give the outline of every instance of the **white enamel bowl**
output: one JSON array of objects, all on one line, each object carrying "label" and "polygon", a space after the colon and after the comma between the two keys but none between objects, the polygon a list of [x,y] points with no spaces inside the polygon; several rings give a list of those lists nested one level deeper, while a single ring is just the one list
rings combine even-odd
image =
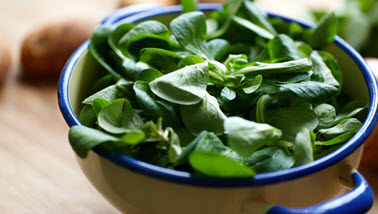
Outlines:
[{"label": "white enamel bowl", "polygon": [[[363,144],[373,130],[377,121],[377,83],[372,73],[361,56],[340,38],[336,38],[334,44],[328,49],[337,59],[344,76],[343,91],[353,98],[364,100],[370,104],[368,114],[361,128],[354,137],[333,153],[307,164],[290,169],[275,172],[258,174],[250,179],[221,179],[197,177],[188,173],[160,167],[145,163],[123,155],[108,152],[98,149],[91,150],[85,159],[76,158],[82,170],[94,187],[111,203],[121,211],[128,214],[239,214],[262,213],[364,213],[372,206],[373,200],[372,190],[362,176],[355,169],[359,163]],[[63,70],[59,85],[58,92],[60,108],[68,126],[81,125],[77,116],[82,107],[81,102],[86,96],[89,88],[99,76],[99,65],[88,52],[89,41],[86,41],[72,56]],[[117,11],[104,20],[103,24],[114,27],[125,22],[137,22],[148,19],[153,19],[167,23],[181,12],[181,6],[161,7],[154,5],[138,5]],[[204,4],[199,7],[206,12],[216,9],[220,5],[210,4]],[[289,22],[296,22],[305,27],[312,27],[304,23],[275,15],[271,15]],[[340,196],[345,186],[351,187],[351,191]]]}]

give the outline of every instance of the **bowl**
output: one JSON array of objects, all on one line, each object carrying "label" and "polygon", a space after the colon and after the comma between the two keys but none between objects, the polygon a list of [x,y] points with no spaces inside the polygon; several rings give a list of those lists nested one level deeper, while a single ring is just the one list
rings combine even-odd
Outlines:
[{"label": "bowl", "polygon": [[[367,116],[361,128],[351,139],[338,149],[330,154],[307,164],[294,168],[273,172],[257,174],[252,178],[246,179],[227,179],[198,177],[189,173],[156,166],[122,155],[96,148],[90,151],[85,160],[77,157],[77,161],[85,175],[95,188],[112,204],[121,211],[130,214],[238,214],[261,213],[363,213],[370,209],[373,203],[373,196],[371,188],[361,174],[356,171],[361,157],[362,145],[374,129],[378,119],[377,112],[378,101],[377,96],[378,89],[376,79],[364,60],[354,49],[339,37],[335,37],[335,41],[328,49],[337,59],[344,76],[343,91],[353,98],[363,100],[369,103],[369,108]],[[58,88],[58,96],[61,113],[69,126],[81,125],[77,116],[82,107],[81,101],[89,94],[85,94],[93,82],[102,75],[98,72],[100,66],[88,52],[89,40],[79,47],[69,60],[62,72]],[[129,22],[134,23],[149,19],[156,20],[167,23],[179,14],[182,10],[181,6],[162,7],[154,5],[150,7],[147,6],[121,9],[101,22],[114,28],[122,23]],[[271,17],[280,18],[287,22],[295,22],[306,28],[313,27],[313,25],[269,13]],[[221,6],[217,4],[202,4],[198,7],[205,12],[213,11]],[[349,192],[341,194],[346,187],[351,188]]]}]

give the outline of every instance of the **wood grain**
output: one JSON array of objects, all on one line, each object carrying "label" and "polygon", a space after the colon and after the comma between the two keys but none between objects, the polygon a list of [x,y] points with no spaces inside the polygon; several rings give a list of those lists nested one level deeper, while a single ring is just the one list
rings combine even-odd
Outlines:
[{"label": "wood grain", "polygon": [[[34,214],[46,213],[63,214],[69,213],[76,214],[115,214],[119,212],[103,199],[89,183],[77,165],[67,139],[68,128],[59,111],[56,95],[56,82],[33,82],[19,77],[19,50],[22,39],[31,30],[53,21],[77,16],[99,20],[115,8],[119,4],[119,0],[83,0],[79,1],[71,0],[13,0],[11,1],[0,1],[0,34],[9,40],[13,55],[13,64],[6,81],[0,88],[0,164],[0,213],[9,214],[29,213]],[[373,185],[374,189],[378,190],[377,180],[378,176],[375,172],[363,165],[362,171]],[[264,2],[263,6],[274,11],[278,1],[269,0],[271,6]],[[378,213],[378,207],[376,203],[371,213]]]},{"label": "wood grain", "polygon": [[29,213],[33,214],[46,213],[55,213],[59,214],[72,213],[76,214],[81,213],[87,214],[106,213],[113,214],[120,213],[101,197],[101,196],[89,183],[79,168],[67,140],[68,128],[60,113],[57,101],[56,82],[37,83],[20,78],[19,51],[21,42],[26,35],[32,30],[46,24],[64,19],[77,17],[90,19],[97,22],[117,7],[118,0],[99,0],[95,1],[87,0],[76,1],[72,0],[13,0],[11,1],[0,1],[0,34],[10,42],[14,60],[10,72],[4,84],[0,86],[0,161],[3,165],[0,169],[0,213],[8,214]]}]

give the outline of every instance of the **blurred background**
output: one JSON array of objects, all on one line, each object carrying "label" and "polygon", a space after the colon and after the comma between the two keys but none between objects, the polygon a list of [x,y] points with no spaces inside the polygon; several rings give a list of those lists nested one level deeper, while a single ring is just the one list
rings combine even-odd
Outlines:
[{"label": "blurred background", "polygon": [[[0,169],[0,213],[86,213],[90,214],[105,213],[119,213],[100,196],[88,182],[77,165],[67,139],[68,127],[59,112],[56,87],[61,69],[72,52],[84,41],[88,39],[93,29],[106,15],[119,8],[139,3],[153,2],[168,5],[179,4],[178,0],[156,0],[152,1],[128,0],[0,0],[0,147],[0,162],[3,163]],[[357,49],[367,60],[373,71],[378,72],[378,4],[376,0],[256,0],[257,4],[267,11],[307,21],[316,22],[326,11],[333,10],[339,18],[339,34]],[[365,158],[360,168],[378,194],[378,161],[373,163]],[[378,213],[378,204],[376,203],[370,213]],[[204,3],[220,3],[224,1],[203,0]],[[370,146],[369,152],[378,146]],[[375,135],[369,140],[375,142]]]}]

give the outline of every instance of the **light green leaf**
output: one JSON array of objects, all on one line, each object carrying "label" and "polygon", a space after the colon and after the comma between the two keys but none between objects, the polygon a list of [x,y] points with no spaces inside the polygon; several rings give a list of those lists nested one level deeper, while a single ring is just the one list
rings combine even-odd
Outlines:
[{"label": "light green leaf", "polygon": [[227,87],[224,87],[221,92],[221,96],[223,101],[228,102],[236,98],[236,94],[235,91],[232,90]]},{"label": "light green leaf", "polygon": [[201,101],[206,94],[206,89],[208,81],[208,65],[206,62],[184,67],[176,71],[172,72],[160,77],[149,83],[150,88],[152,92],[161,98],[170,102],[182,105],[192,105],[197,103]]},{"label": "light green leaf", "polygon": [[189,13],[187,12],[197,11],[198,9],[197,10],[197,5],[198,1],[196,0],[182,0],[180,1],[183,8],[183,13]]},{"label": "light green leaf", "polygon": [[206,18],[202,12],[190,12],[181,15],[170,22],[170,27],[178,43],[188,51],[205,59],[213,59],[208,52],[206,44]]},{"label": "light green leaf", "polygon": [[332,73],[332,72],[323,61],[321,57],[317,51],[313,51],[311,55],[310,56],[311,59],[313,64],[313,76],[312,76],[315,81],[322,82],[329,85],[339,88],[340,84],[339,83],[335,78]]},{"label": "light green leaf", "polygon": [[247,85],[248,86],[243,86],[243,91],[248,94],[250,94],[254,92],[261,86],[262,80],[263,80],[262,75],[257,75],[254,79],[252,83]]},{"label": "light green leaf", "polygon": [[295,166],[299,166],[310,162],[314,160],[313,153],[313,147],[310,132],[308,129],[304,128],[296,135],[295,139],[294,148]]},{"label": "light green leaf", "polygon": [[180,140],[178,136],[171,127],[166,129],[169,131],[169,146],[168,151],[169,159],[170,163],[176,163],[178,159],[178,158],[181,154],[182,153],[182,149],[180,144]]},{"label": "light green leaf", "polygon": [[344,134],[348,132],[357,132],[362,125],[362,123],[358,120],[354,118],[351,118],[343,120],[335,126],[327,129],[321,129],[316,133],[317,138],[324,140],[329,140],[334,138],[340,135]]},{"label": "light green leaf", "polygon": [[144,141],[146,137],[145,133],[137,129],[136,129],[129,132],[122,136],[119,140],[120,143],[124,143],[128,145],[135,145]]},{"label": "light green leaf", "polygon": [[318,128],[330,128],[335,121],[336,117],[336,112],[335,108],[331,105],[327,104],[324,103],[324,104],[319,105],[314,108],[314,111],[317,116],[319,120],[319,123]]},{"label": "light green leaf", "polygon": [[200,133],[204,130],[214,133],[218,135],[223,133],[224,129],[223,124],[226,117],[221,110],[218,103],[216,98],[207,93],[206,92],[206,96],[202,100],[202,101],[196,104],[192,105],[181,105],[180,107],[181,117],[183,122],[185,126],[192,134],[196,135]]},{"label": "light green leaf", "polygon": [[306,108],[294,106],[283,108],[278,109],[268,110],[265,115],[267,123],[282,130],[283,135],[282,140],[293,141],[296,137],[297,133],[304,129],[304,128],[312,132],[318,125],[319,121],[316,115],[313,110]]}]

